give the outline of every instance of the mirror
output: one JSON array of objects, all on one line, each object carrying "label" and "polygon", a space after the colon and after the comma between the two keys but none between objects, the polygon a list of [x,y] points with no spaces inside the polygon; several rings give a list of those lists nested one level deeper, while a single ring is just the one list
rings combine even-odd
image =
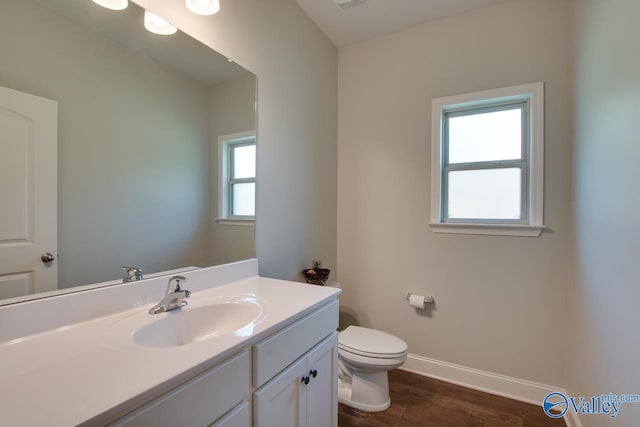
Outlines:
[{"label": "mirror", "polygon": [[[219,221],[219,138],[229,135],[255,135],[256,76],[180,31],[167,37],[149,33],[143,26],[143,9],[131,2],[126,10],[116,11],[103,8],[89,0],[3,0],[0,6],[0,86],[54,100],[58,103],[57,218],[57,248],[50,251],[56,254],[57,279],[56,290],[67,290],[99,282],[122,283],[122,266],[140,267],[145,276],[177,269],[211,266],[254,257],[254,229],[252,220]],[[3,287],[3,283],[17,283],[11,272],[0,271],[0,304],[34,292],[33,282],[25,292],[24,285]]]}]

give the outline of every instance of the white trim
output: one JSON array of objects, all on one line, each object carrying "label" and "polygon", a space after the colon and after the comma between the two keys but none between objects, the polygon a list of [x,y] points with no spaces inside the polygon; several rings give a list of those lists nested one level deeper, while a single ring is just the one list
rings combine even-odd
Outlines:
[{"label": "white trim", "polygon": [[[543,223],[544,183],[544,82],[527,84],[432,99],[431,172],[431,227],[434,232],[445,233],[486,234],[538,237],[545,227]],[[530,103],[529,113],[530,117],[529,178],[529,223],[524,226],[531,230],[524,230],[520,224],[514,224],[494,225],[492,229],[483,224],[466,224],[462,227],[443,222],[441,215],[442,210],[441,173],[443,164],[442,151],[443,125],[443,112],[460,108],[478,107],[499,102],[526,101]],[[505,232],[510,228],[514,232]]]},{"label": "white trim", "polygon": [[465,234],[491,235],[510,236],[534,237],[538,237],[547,226],[533,226],[514,224],[477,224],[455,223],[430,223],[433,232],[438,233]]},{"label": "white trim", "polygon": [[409,354],[405,363],[400,369],[412,372],[469,388],[541,406],[542,401],[547,394],[556,391],[562,391],[563,389],[556,387],[481,370],[467,367],[411,354]]},{"label": "white trim", "polygon": [[248,218],[229,218],[229,208],[227,203],[228,197],[228,189],[226,183],[229,171],[226,159],[226,148],[227,144],[232,143],[247,142],[253,140],[254,144],[256,141],[256,130],[248,131],[218,136],[218,163],[216,166],[218,170],[218,217],[216,221],[221,224],[225,221],[233,222],[242,221],[254,221],[256,217]]},{"label": "white trim", "polygon": [[221,218],[217,218],[216,221],[219,224],[223,225],[242,226],[254,226],[255,224],[255,220],[251,219],[235,219]]},{"label": "white trim", "polygon": [[[406,363],[399,369],[480,391],[540,406],[542,411],[542,402],[546,395],[552,392],[561,392],[568,396],[566,389],[554,386],[516,378],[428,358],[408,353]],[[582,427],[580,420],[572,411],[568,411],[564,418],[568,427]]]}]

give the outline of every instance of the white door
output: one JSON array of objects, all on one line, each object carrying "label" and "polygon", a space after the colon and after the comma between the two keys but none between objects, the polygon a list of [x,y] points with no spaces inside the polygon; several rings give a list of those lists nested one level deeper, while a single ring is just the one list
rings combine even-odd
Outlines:
[{"label": "white door", "polygon": [[45,262],[40,258],[50,252],[55,258],[57,252],[57,102],[0,86],[0,299],[16,297],[57,289],[57,261]]}]

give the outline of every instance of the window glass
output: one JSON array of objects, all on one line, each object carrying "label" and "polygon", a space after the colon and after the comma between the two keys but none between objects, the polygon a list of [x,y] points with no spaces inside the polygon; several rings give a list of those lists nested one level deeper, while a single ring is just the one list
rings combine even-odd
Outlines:
[{"label": "window glass", "polygon": [[507,169],[490,169],[449,171],[448,176],[447,212],[449,219],[521,219],[521,196],[522,172],[520,168],[509,168]]},{"label": "window glass", "polygon": [[460,115],[460,113],[453,113],[448,116],[448,164],[516,159],[522,159],[522,108],[519,106],[514,109]]},{"label": "window glass", "polygon": [[254,178],[256,174],[256,145],[241,145],[233,147],[233,178],[237,179],[250,178]]},{"label": "window glass", "polygon": [[251,182],[252,183],[237,183],[232,185],[232,197],[233,203],[232,209],[233,215],[242,216],[255,216],[255,183]]}]

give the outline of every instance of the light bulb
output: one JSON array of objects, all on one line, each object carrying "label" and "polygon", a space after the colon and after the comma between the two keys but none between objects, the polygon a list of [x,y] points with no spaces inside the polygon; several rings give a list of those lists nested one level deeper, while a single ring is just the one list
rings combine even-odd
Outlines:
[{"label": "light bulb", "polygon": [[220,0],[185,0],[186,6],[191,12],[201,15],[212,15],[216,13],[220,10]]},{"label": "light bulb", "polygon": [[91,0],[95,3],[103,7],[113,10],[123,10],[127,8],[128,6],[128,0]]},{"label": "light bulb", "polygon": [[145,28],[149,31],[156,34],[163,35],[169,35],[173,34],[177,32],[177,28],[164,19],[150,12],[145,10],[144,21]]}]

